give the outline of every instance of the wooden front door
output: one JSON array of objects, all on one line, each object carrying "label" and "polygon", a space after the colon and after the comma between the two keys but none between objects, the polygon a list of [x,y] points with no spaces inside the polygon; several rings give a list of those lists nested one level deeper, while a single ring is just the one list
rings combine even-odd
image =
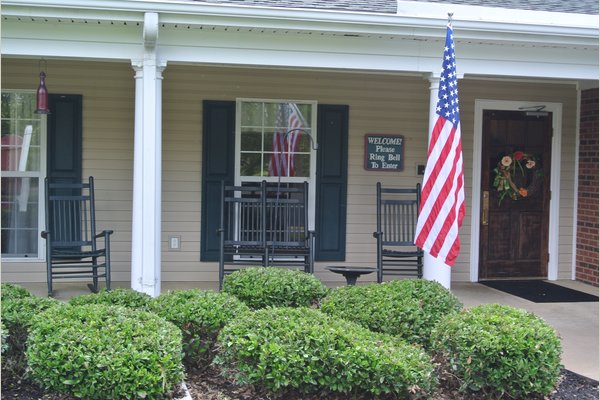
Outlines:
[{"label": "wooden front door", "polygon": [[517,111],[483,110],[483,134],[481,191],[480,242],[479,279],[509,278],[547,278],[548,246],[550,165],[552,128],[552,114]]}]

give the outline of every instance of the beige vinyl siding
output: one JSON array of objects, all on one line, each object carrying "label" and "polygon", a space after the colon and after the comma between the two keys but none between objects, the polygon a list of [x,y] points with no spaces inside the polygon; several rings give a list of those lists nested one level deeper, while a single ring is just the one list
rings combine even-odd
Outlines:
[{"label": "beige vinyl siding", "polygon": [[[415,174],[416,164],[425,164],[429,115],[429,82],[420,76],[347,72],[233,68],[180,65],[168,65],[163,73],[162,276],[163,281],[217,281],[217,262],[200,263],[202,148],[202,100],[234,100],[239,97],[273,99],[312,100],[328,104],[344,104],[350,106],[346,265],[375,265],[375,241],[371,235],[375,228],[375,183],[380,180],[384,185],[413,186],[421,179]],[[131,66],[123,63],[72,62],[50,60],[47,82],[50,93],[74,93],[84,95],[84,133],[83,176],[94,175],[97,181],[98,224],[100,228],[114,229],[113,268],[115,281],[130,281],[131,205],[135,83]],[[469,281],[470,219],[473,145],[474,99],[532,100],[563,103],[563,128],[561,177],[560,278],[570,278],[572,243],[575,130],[575,90],[573,85],[499,82],[466,78],[459,82],[460,89],[467,213],[461,233],[462,249],[453,273],[454,281]],[[400,173],[364,170],[364,137],[366,133],[397,134],[405,136],[404,171]],[[36,89],[37,61],[2,59],[2,87],[14,89]],[[4,263],[2,278],[11,281],[45,281],[45,263]],[[327,263],[316,263],[316,275],[327,282],[341,279],[323,269]],[[175,251],[166,249],[169,236],[181,236],[181,248]]]},{"label": "beige vinyl siding", "polygon": [[[203,100],[234,100],[241,97],[276,99],[315,100],[321,103],[350,105],[350,118],[347,241],[346,264],[374,265],[375,243],[371,233],[375,230],[375,181],[380,180],[389,185],[416,185],[415,165],[423,162],[426,149],[428,118],[428,82],[419,77],[348,73],[265,70],[230,68],[205,68],[186,66],[169,66],[164,73],[163,95],[164,105],[163,121],[165,178],[167,174],[185,186],[196,188],[197,197],[192,204],[183,205],[178,190],[170,191],[165,187],[163,193],[163,238],[173,235],[182,235],[182,250],[163,252],[163,279],[217,280],[217,263],[199,263],[200,228],[201,134],[201,105]],[[403,173],[376,173],[364,170],[363,142],[366,133],[397,134],[406,136],[405,169]],[[325,263],[317,263],[316,275],[324,280],[339,280],[339,277],[324,271]],[[165,209],[185,207],[186,211],[174,221],[165,215]],[[171,170],[177,165],[192,173],[189,181],[187,176],[174,176],[180,173]],[[182,154],[176,154],[180,145],[186,149]],[[186,221],[185,225],[180,224],[180,220]]]},{"label": "beige vinyl siding", "polygon": [[[47,60],[46,81],[50,94],[78,94],[83,96],[83,177],[94,176],[95,182],[97,230],[111,229],[115,232],[111,239],[112,271],[114,281],[130,281],[132,183],[134,108],[134,87],[133,70],[128,63],[88,62]],[[37,89],[39,69],[38,60],[11,59],[2,57],[2,89]],[[2,262],[2,280],[16,282],[46,282],[46,269],[45,262]]]}]

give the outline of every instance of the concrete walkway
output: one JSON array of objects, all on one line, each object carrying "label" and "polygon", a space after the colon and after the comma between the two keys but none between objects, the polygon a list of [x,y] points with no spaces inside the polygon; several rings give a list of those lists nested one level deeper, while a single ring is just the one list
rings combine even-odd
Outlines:
[{"label": "concrete walkway", "polygon": [[[467,307],[489,303],[497,303],[525,309],[539,316],[556,329],[562,338],[563,350],[562,362],[565,368],[582,375],[598,380],[600,376],[599,349],[599,302],[565,303],[536,303],[475,283],[453,282],[451,290],[462,302]],[[61,283],[55,284],[55,297],[62,300],[66,300],[77,295],[90,293],[84,283],[77,282]],[[216,290],[217,284],[213,282],[163,282],[162,287],[163,292],[170,290],[196,288]],[[598,295],[598,288],[578,282],[570,281],[559,281],[555,283],[592,294]],[[29,283],[24,285],[33,293],[40,296],[46,296],[46,283]],[[129,282],[114,282],[112,287],[129,287]],[[333,287],[343,285],[341,282],[325,282],[328,286]]]}]

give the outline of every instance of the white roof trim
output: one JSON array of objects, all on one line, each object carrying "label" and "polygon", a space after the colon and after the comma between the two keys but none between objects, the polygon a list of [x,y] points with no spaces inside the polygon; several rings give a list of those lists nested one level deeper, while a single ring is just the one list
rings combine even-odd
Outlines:
[{"label": "white roof trim", "polygon": [[[422,16],[415,16],[312,10],[211,5],[189,1],[139,0],[2,0],[2,34],[1,51],[6,56],[114,60],[143,59],[142,33],[145,13],[157,14],[160,36],[156,46],[161,60],[170,63],[315,69],[332,69],[411,73],[437,73],[439,69],[439,54],[445,36],[446,14],[433,18],[424,7]],[[466,75],[579,80],[598,80],[598,20],[592,16],[594,23],[570,26],[542,25],[455,19],[455,41],[460,49],[460,72]]]},{"label": "white roof trim", "polygon": [[391,35],[414,37],[438,37],[444,28],[448,11],[454,11],[454,24],[458,39],[482,39],[513,42],[549,43],[593,46],[598,47],[598,16],[590,15],[534,11],[407,1],[398,1],[398,14],[381,14],[331,10],[299,9],[214,4],[186,1],[143,0],[2,0],[2,14],[8,16],[57,17],[83,19],[143,21],[143,12],[158,12],[161,23],[226,26],[235,26],[277,29],[291,29],[324,32]]}]

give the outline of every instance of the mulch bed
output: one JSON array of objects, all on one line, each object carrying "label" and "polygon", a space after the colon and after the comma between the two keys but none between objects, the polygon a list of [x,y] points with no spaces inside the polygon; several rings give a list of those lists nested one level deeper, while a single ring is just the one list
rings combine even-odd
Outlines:
[{"label": "mulch bed", "polygon": [[[250,385],[244,386],[234,385],[220,376],[218,370],[214,368],[209,368],[203,371],[194,371],[187,374],[186,384],[193,400],[323,400],[348,400],[348,395],[331,395],[327,396],[319,395],[309,396],[292,392],[281,393],[277,395],[261,391]],[[563,369],[557,390],[543,400],[598,400],[598,384],[599,382]],[[51,394],[45,392],[30,382],[11,380],[2,374],[2,399],[37,400],[73,400],[76,398],[70,396]],[[438,400],[474,400],[481,399],[481,396],[460,394],[451,387],[443,387],[433,399]],[[355,400],[365,400],[372,399],[372,396],[359,398]],[[395,397],[382,397],[381,400],[388,400],[395,399]]]}]

